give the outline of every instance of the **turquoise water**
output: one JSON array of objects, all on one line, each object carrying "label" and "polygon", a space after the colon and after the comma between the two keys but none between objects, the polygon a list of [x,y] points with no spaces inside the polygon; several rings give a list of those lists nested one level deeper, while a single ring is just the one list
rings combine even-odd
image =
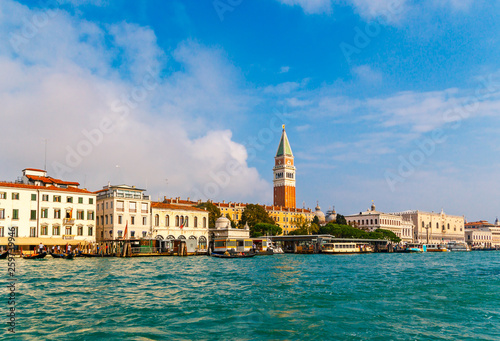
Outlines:
[{"label": "turquoise water", "polygon": [[[21,340],[100,340],[322,340],[326,339],[341,340],[436,340],[500,340],[500,252],[470,252],[466,253],[334,255],[282,255],[255,257],[248,259],[217,259],[208,257],[120,259],[76,259],[72,261],[52,259],[37,261],[16,259],[17,299],[16,334],[9,337],[4,327],[3,338]],[[7,289],[1,302],[4,317],[7,313]],[[7,262],[3,261],[3,277],[7,279]]]}]

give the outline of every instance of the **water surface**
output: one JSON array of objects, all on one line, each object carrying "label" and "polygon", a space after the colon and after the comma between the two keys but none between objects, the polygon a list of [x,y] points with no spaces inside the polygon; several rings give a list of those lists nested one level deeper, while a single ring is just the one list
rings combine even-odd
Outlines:
[{"label": "water surface", "polygon": [[[8,334],[5,326],[3,337],[19,340],[100,340],[314,340],[334,339],[339,340],[500,340],[500,252],[458,253],[335,255],[281,255],[257,257],[246,259],[218,259],[207,257],[174,257],[119,259],[112,258],[63,260],[46,258],[40,261],[16,259],[17,328],[14,336]],[[7,290],[4,290],[3,311],[7,315]],[[7,280],[7,262],[4,261],[3,277]]]}]

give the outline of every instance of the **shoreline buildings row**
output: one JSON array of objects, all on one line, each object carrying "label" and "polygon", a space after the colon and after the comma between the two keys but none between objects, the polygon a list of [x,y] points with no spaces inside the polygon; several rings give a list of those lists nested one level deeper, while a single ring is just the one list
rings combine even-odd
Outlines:
[{"label": "shoreline buildings row", "polygon": [[[146,190],[126,185],[108,185],[95,192],[79,188],[79,182],[66,181],[50,177],[45,170],[27,168],[22,171],[22,177],[13,182],[0,182],[0,245],[7,245],[8,228],[13,228],[19,245],[36,245],[42,239],[46,244],[57,245],[69,243],[91,243],[126,238],[194,240],[200,249],[205,249],[209,241],[209,212],[195,207],[202,201],[182,200],[178,198],[166,198],[161,202],[155,202],[145,194]],[[347,223],[355,227],[368,231],[383,229],[392,231],[404,242],[442,243],[452,241],[465,242],[478,247],[500,247],[500,223],[491,224],[485,221],[466,223],[464,217],[431,212],[409,211],[394,213],[379,212],[373,203],[371,208],[365,211],[345,216]],[[293,153],[284,126],[275,157],[273,171],[273,205],[261,205],[277,225],[281,227],[284,235],[289,234],[305,222],[310,223],[316,216],[322,225],[336,221],[336,213],[334,209],[324,214],[318,204],[315,210],[296,207],[296,170]],[[209,201],[220,209],[222,215],[235,222],[239,222],[248,203]]]}]

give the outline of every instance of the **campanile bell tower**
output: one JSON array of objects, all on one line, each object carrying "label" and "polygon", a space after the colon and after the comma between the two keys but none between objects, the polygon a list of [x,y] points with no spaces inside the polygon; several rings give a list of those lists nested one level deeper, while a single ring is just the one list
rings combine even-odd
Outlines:
[{"label": "campanile bell tower", "polygon": [[275,165],[273,169],[273,173],[274,177],[273,181],[274,189],[274,199],[273,201],[275,206],[282,206],[288,208],[296,208],[296,197],[295,182],[296,184],[295,173],[294,158],[285,130],[285,125],[283,125],[283,129],[278,149],[275,158]]}]

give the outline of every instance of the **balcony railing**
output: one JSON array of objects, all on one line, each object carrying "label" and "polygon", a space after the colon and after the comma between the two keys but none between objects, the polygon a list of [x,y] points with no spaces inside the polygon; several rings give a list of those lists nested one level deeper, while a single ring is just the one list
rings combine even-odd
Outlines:
[{"label": "balcony railing", "polygon": [[75,235],[62,235],[62,239],[67,240],[74,240]]},{"label": "balcony railing", "polygon": [[75,219],[70,218],[67,218],[63,219],[63,224],[66,225],[74,225],[75,221]]}]

